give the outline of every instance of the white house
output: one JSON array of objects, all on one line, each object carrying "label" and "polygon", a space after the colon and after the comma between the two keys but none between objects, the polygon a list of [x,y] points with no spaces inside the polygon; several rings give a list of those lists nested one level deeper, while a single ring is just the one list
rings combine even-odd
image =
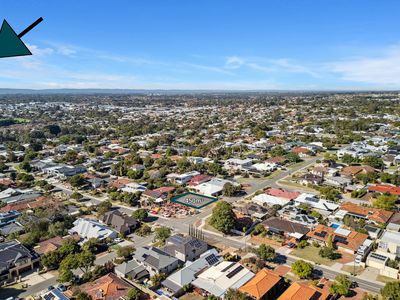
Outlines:
[{"label": "white house", "polygon": [[311,206],[312,208],[324,211],[335,211],[339,206],[338,204],[331,202],[327,200],[321,199],[316,196],[312,194],[302,193],[295,199],[294,200],[297,205],[303,204],[307,204]]},{"label": "white house", "polygon": [[74,227],[68,230],[69,234],[78,234],[82,239],[87,240],[91,238],[96,238],[100,240],[105,240],[103,239],[109,238],[113,239],[118,237],[118,232],[115,231],[100,223],[89,219],[79,218],[73,223]]},{"label": "white house", "polygon": [[205,291],[210,294],[223,298],[228,289],[237,289],[243,285],[255,276],[255,274],[240,264],[233,262],[223,261],[209,268],[200,274],[198,276],[192,283],[192,285]]}]

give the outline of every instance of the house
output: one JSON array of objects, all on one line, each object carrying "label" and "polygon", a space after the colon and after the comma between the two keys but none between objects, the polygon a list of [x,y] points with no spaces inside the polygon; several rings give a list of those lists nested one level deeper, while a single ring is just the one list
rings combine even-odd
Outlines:
[{"label": "house", "polygon": [[52,290],[44,292],[41,296],[41,299],[46,300],[70,300],[70,298],[68,297],[62,292],[58,289],[52,289]]},{"label": "house", "polygon": [[74,227],[68,230],[69,234],[74,235],[72,234],[77,234],[85,241],[91,238],[96,238],[100,240],[104,240],[108,238],[113,239],[118,237],[118,233],[114,230],[112,230],[106,226],[100,223],[89,219],[79,218],[73,222]]},{"label": "house", "polygon": [[315,155],[315,153],[311,150],[307,148],[303,147],[296,147],[292,149],[291,152],[296,154],[300,156],[298,157],[305,157],[313,155]]},{"label": "house", "polygon": [[166,240],[166,245],[162,250],[172,256],[178,259],[183,262],[189,261],[193,261],[200,257],[200,255],[207,251],[208,247],[207,243],[194,237],[190,236],[184,236],[180,234],[177,234],[170,237]]},{"label": "house", "polygon": [[246,170],[251,167],[252,163],[252,159],[245,159],[231,158],[227,160],[226,160],[224,165],[225,169],[230,170]]},{"label": "house", "polygon": [[175,270],[179,267],[180,263],[178,259],[172,256],[160,249],[155,247],[149,247],[141,247],[137,249],[135,253],[134,258],[138,263],[144,266],[151,276],[155,274],[161,273],[168,274]]},{"label": "house", "polygon": [[266,160],[267,163],[270,163],[274,164],[281,165],[281,166],[287,163],[288,161],[288,159],[286,157],[282,156],[275,156],[277,157],[272,157]]},{"label": "house", "polygon": [[317,175],[311,174],[304,174],[306,175],[302,175],[299,179],[298,182],[303,185],[318,185],[322,184],[323,180],[323,177]]},{"label": "house", "polygon": [[309,231],[309,229],[303,225],[298,223],[293,222],[283,219],[276,217],[272,217],[262,222],[262,223],[269,232],[286,237],[287,238],[293,237],[298,240],[302,239]]},{"label": "house", "polygon": [[398,232],[400,231],[400,214],[399,212],[395,212],[397,213],[394,213],[389,222],[386,228],[388,230]]},{"label": "house", "polygon": [[346,216],[350,216],[357,219],[363,219],[375,223],[379,223],[386,224],[392,216],[393,212],[381,209],[369,207],[365,207],[355,204],[351,202],[345,202],[341,204],[339,211],[336,212],[335,217],[342,219]]},{"label": "house", "polygon": [[131,193],[143,192],[146,191],[147,188],[144,186],[140,184],[133,182],[127,184],[119,190],[122,190],[120,191]]},{"label": "house", "polygon": [[206,182],[211,180],[212,178],[212,176],[202,174],[192,177],[188,183],[189,186],[195,186]]},{"label": "house", "polygon": [[296,205],[305,204],[309,205],[310,207],[321,211],[330,212],[335,211],[339,206],[339,205],[330,201],[318,198],[318,197],[312,194],[305,193],[301,193],[294,201],[295,201]]},{"label": "house", "polygon": [[374,173],[375,171],[375,169],[373,167],[369,166],[348,166],[343,168],[341,168],[343,169],[339,172],[343,175],[352,177],[357,175],[360,174]]},{"label": "house", "polygon": [[255,218],[260,220],[264,218],[268,215],[269,210],[265,207],[261,205],[259,205],[255,203],[247,203],[242,206],[235,206],[234,209],[235,210],[241,214]]},{"label": "house", "polygon": [[131,280],[139,281],[140,282],[149,277],[149,273],[143,265],[139,264],[136,260],[133,259],[129,261],[116,266],[114,271],[116,275],[122,278],[127,278]]},{"label": "house", "polygon": [[90,282],[80,286],[80,290],[88,294],[92,299],[101,300],[113,300],[126,299],[124,298],[127,294],[133,287],[133,286],[118,277],[114,273],[110,273],[97,279],[93,282]]},{"label": "house", "polygon": [[18,222],[11,222],[6,224],[0,225],[0,235],[5,236],[7,236],[11,234],[15,234],[17,233],[19,234],[24,232],[25,230],[24,226],[23,226]]},{"label": "house", "polygon": [[210,294],[214,295],[218,297],[224,298],[225,293],[230,289],[238,289],[247,282],[254,277],[254,273],[247,269],[239,263],[223,261],[216,265],[212,266],[201,273],[198,276],[192,283],[193,286],[205,292],[205,294]]},{"label": "house", "polygon": [[378,184],[374,185],[368,186],[368,191],[373,192],[383,193],[387,193],[398,197],[400,196],[400,187],[390,185],[386,184]]},{"label": "house", "polygon": [[75,175],[82,174],[86,172],[86,168],[80,166],[60,165],[56,165],[58,166],[51,167],[46,169],[47,174],[50,176],[64,180]]},{"label": "house", "polygon": [[299,196],[300,194],[300,192],[292,192],[277,188],[271,188],[266,190],[265,189],[265,193],[269,195],[281,198],[284,198],[288,200],[293,200]]},{"label": "house", "polygon": [[61,236],[57,236],[40,242],[38,244],[35,248],[34,251],[40,255],[46,254],[48,253],[56,250],[63,244],[64,240]]},{"label": "house", "polygon": [[162,286],[167,289],[168,295],[176,297],[180,295],[184,286],[189,284],[193,282],[196,278],[199,273],[214,265],[215,265],[223,261],[222,257],[218,255],[218,253],[215,249],[211,249],[200,255],[198,259],[192,262],[191,261],[187,261],[184,267],[171,275],[167,279],[162,282]]},{"label": "house", "polygon": [[336,228],[331,227],[320,224],[318,224],[314,229],[307,233],[307,235],[310,239],[315,241],[323,245],[325,245],[329,238],[332,238],[333,243],[339,250],[343,250],[350,253],[356,253],[368,238],[368,235],[360,232],[348,230],[340,227]]},{"label": "house", "polygon": [[266,205],[271,206],[275,205],[284,206],[286,205],[291,201],[286,198],[273,196],[268,194],[259,194],[255,196],[254,196],[252,200],[252,202],[262,206]]},{"label": "house", "polygon": [[352,181],[350,178],[343,176],[328,176],[324,178],[324,184],[327,185],[343,189],[344,188],[347,186],[351,185]]},{"label": "house", "polygon": [[196,171],[193,171],[182,174],[178,174],[173,178],[172,179],[176,184],[181,185],[185,184],[190,181],[193,177],[200,175],[200,173]]},{"label": "house", "polygon": [[281,285],[282,281],[282,277],[278,274],[273,271],[265,269],[262,269],[249,281],[245,284],[239,288],[239,291],[248,295],[253,299],[257,300],[262,299],[276,299],[280,295],[282,286]]},{"label": "house", "polygon": [[229,183],[235,186],[239,186],[239,184],[235,182],[228,180],[218,178],[214,178],[209,181],[199,184],[200,185],[190,186],[189,188],[199,193],[207,196],[211,196],[213,197],[221,195],[223,193],[223,189],[225,184]]},{"label": "house", "polygon": [[135,219],[134,218],[127,215],[123,214],[118,210],[112,210],[114,211],[109,211],[105,213],[102,219],[102,222],[108,225],[121,234],[127,235],[133,232],[138,228],[139,224],[139,222]]},{"label": "house", "polygon": [[382,235],[379,240],[378,249],[384,252],[388,252],[395,255],[400,258],[400,232],[397,232],[385,231]]},{"label": "house", "polygon": [[0,226],[6,224],[10,223],[14,221],[21,215],[18,211],[12,210],[10,211],[4,212],[0,212]]},{"label": "house", "polygon": [[319,288],[319,287],[306,284],[307,283],[293,282],[290,286],[277,300],[325,300],[332,299],[332,297],[329,293],[329,290]]},{"label": "house", "polygon": [[32,270],[39,260],[39,256],[38,256],[30,251],[16,240],[13,240],[1,243],[0,244],[0,284],[9,281],[18,276],[25,271]]}]

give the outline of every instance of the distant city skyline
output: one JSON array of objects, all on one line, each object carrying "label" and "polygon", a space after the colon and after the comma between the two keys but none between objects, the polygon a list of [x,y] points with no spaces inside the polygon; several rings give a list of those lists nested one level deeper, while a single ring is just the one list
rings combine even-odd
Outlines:
[{"label": "distant city skyline", "polygon": [[337,1],[214,1],[208,0],[196,2],[188,1],[105,1],[59,2],[47,1],[2,2],[0,19],[6,19],[18,33],[40,16],[46,20],[23,39],[34,55],[27,57],[0,59],[0,88],[39,89],[78,88],[220,90],[400,90],[400,21],[398,17],[399,1],[376,2],[371,0]]}]

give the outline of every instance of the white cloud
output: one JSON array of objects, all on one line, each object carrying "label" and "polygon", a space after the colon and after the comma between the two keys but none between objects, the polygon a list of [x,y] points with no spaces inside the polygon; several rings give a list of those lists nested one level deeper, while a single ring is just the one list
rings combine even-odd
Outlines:
[{"label": "white cloud", "polygon": [[398,86],[400,85],[400,45],[390,47],[382,52],[381,54],[373,57],[361,57],[344,60],[327,64],[327,66],[332,72],[340,74],[343,80],[377,85]]}]

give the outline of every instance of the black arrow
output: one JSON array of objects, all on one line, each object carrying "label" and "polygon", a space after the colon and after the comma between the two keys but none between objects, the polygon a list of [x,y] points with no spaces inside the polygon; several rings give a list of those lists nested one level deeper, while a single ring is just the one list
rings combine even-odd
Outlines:
[{"label": "black arrow", "polygon": [[41,16],[39,19],[38,19],[24,30],[19,34],[18,35],[19,38],[21,38],[35,27],[44,20],[43,19]]}]

